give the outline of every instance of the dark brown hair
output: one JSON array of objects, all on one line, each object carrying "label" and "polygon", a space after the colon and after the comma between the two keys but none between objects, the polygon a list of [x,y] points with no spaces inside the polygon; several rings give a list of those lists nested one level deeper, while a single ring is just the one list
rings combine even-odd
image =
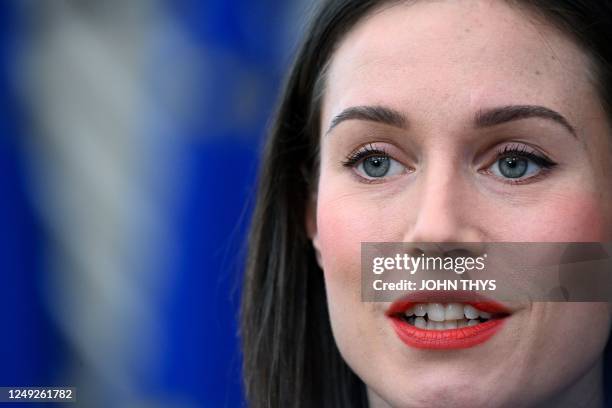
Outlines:
[{"label": "dark brown hair", "polygon": [[[252,407],[368,407],[365,386],[344,362],[333,339],[329,318],[323,278],[305,228],[305,214],[316,186],[320,116],[320,96],[324,88],[324,70],[335,48],[344,35],[362,18],[375,8],[392,2],[377,0],[331,0],[322,2],[312,19],[287,80],[262,158],[257,195],[250,233],[247,264],[242,292],[241,328],[246,396]],[[591,58],[603,105],[612,119],[612,56],[607,44],[612,38],[612,8],[609,1],[590,1],[516,0],[512,2],[531,7],[573,38]]]}]

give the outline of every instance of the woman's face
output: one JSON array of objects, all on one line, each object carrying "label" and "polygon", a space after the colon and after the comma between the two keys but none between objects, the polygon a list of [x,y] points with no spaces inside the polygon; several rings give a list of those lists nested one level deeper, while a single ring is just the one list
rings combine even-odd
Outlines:
[{"label": "woman's face", "polygon": [[309,232],[323,268],[333,333],[342,356],[368,388],[371,401],[382,406],[518,406],[539,403],[550,397],[587,399],[599,385],[600,357],[610,331],[610,309],[607,303],[513,302],[503,304],[512,312],[501,329],[487,341],[469,348],[435,350],[410,347],[399,338],[385,313],[390,303],[361,302],[360,242],[535,242],[612,241],[611,137],[600,101],[590,80],[588,59],[570,39],[545,22],[536,22],[531,13],[498,1],[425,1],[384,7],[364,18],[344,38],[331,59],[322,106],[320,175],[316,200],[316,217],[309,218]]}]

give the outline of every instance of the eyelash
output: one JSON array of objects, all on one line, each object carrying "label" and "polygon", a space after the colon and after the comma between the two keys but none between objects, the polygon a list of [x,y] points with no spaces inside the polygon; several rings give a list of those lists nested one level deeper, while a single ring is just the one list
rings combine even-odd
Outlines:
[{"label": "eyelash", "polygon": [[502,149],[498,150],[496,160],[498,160],[504,157],[513,155],[528,159],[545,168],[551,168],[557,164],[551,160],[547,157],[528,150],[527,146],[521,145],[507,145]]},{"label": "eyelash", "polygon": [[378,156],[388,158],[391,156],[383,149],[379,148],[375,148],[371,143],[357,150],[348,155],[345,160],[342,161],[341,164],[346,167],[352,167],[358,164],[362,160],[369,157],[374,156]]},{"label": "eyelash", "polygon": [[[496,157],[493,163],[507,156],[515,156],[530,160],[542,168],[542,171],[536,175],[525,179],[519,179],[515,180],[509,179],[504,179],[503,182],[512,185],[524,184],[526,182],[536,180],[551,169],[558,164],[542,154],[538,154],[529,150],[525,145],[506,145],[503,149],[499,149],[496,154]],[[384,149],[375,147],[371,143],[349,154],[341,163],[345,167],[354,167],[361,161],[369,157],[374,156],[392,158]]]}]

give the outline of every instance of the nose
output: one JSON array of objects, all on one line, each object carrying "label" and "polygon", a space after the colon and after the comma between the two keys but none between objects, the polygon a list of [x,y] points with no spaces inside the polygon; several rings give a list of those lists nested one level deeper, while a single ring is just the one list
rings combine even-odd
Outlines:
[{"label": "nose", "polygon": [[410,221],[404,237],[405,242],[451,243],[456,242],[484,242],[483,218],[479,211],[477,192],[470,183],[470,179],[462,177],[452,165],[442,164],[424,171],[419,174],[410,194]]}]

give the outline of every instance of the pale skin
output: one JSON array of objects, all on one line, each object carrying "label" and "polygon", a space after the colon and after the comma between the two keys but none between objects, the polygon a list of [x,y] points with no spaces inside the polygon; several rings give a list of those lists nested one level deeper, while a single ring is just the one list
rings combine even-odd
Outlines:
[{"label": "pale skin", "polygon": [[[532,242],[612,241],[611,131],[591,78],[588,58],[570,38],[527,10],[498,1],[466,1],[422,1],[385,6],[360,21],[343,39],[331,58],[322,105],[320,175],[317,191],[306,224],[323,270],[334,338],[344,359],[367,386],[371,407],[519,407],[523,406],[598,407],[602,404],[602,353],[610,334],[611,310],[607,303],[516,302],[508,305],[514,312],[500,332],[487,342],[469,349],[436,351],[409,348],[397,338],[383,312],[388,304],[360,301],[360,241],[419,242],[519,241]],[[522,149],[548,158],[557,165],[547,169],[533,163],[526,177],[509,181],[496,166],[498,153],[509,147]],[[474,116],[493,108],[516,106],[541,106],[560,114],[567,123],[543,117],[530,117],[489,126],[476,126]],[[388,174],[371,178],[360,165],[344,166],[342,162],[365,146],[385,151],[393,163]],[[339,121],[336,116],[353,107],[385,107],[403,120],[386,123],[352,114]]]}]

